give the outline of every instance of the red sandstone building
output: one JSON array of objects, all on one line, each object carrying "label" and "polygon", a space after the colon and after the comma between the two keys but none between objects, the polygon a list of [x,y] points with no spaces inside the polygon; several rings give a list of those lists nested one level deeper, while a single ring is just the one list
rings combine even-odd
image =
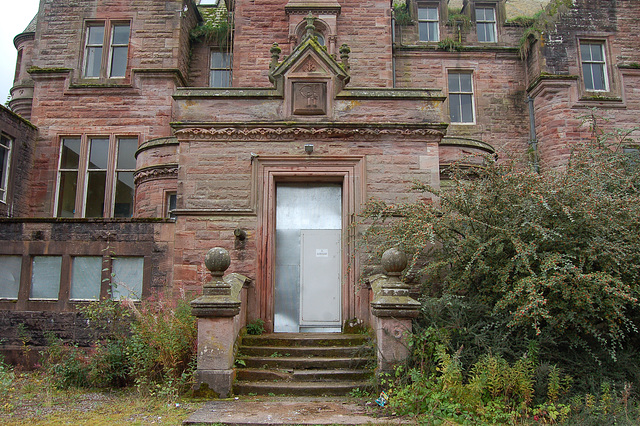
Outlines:
[{"label": "red sandstone building", "polygon": [[[355,222],[362,204],[371,197],[393,202],[414,199],[410,185],[415,179],[438,187],[452,162],[472,154],[512,155],[534,163],[543,170],[563,164],[574,142],[590,134],[579,119],[594,107],[620,127],[636,124],[640,108],[640,54],[636,38],[640,30],[640,2],[633,0],[449,0],[412,0],[394,6],[390,1],[320,0],[241,0],[197,5],[191,0],[41,0],[38,16],[14,41],[18,54],[10,109],[0,111],[2,138],[0,145],[0,321],[5,352],[21,344],[14,325],[26,323],[33,345],[43,345],[42,329],[52,330],[65,339],[83,341],[83,322],[75,312],[76,305],[107,297],[144,298],[156,292],[199,291],[209,276],[202,259],[210,247],[224,247],[231,253],[231,271],[242,273],[252,281],[243,292],[243,321],[263,318],[269,331],[340,331],[346,320],[370,321],[370,291],[359,285],[362,267],[355,253]],[[550,4],[537,20],[525,19]]]}]

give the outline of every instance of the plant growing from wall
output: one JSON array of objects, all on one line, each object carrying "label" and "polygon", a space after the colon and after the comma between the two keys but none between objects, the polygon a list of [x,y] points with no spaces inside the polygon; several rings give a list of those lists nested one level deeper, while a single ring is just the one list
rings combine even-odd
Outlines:
[{"label": "plant growing from wall", "polygon": [[212,19],[196,27],[190,31],[190,37],[192,41],[197,41],[211,43],[224,48],[228,45],[230,38],[231,26],[228,21],[228,14],[226,11]]},{"label": "plant growing from wall", "polygon": [[461,13],[460,9],[451,8],[448,10],[448,14],[447,25],[450,26],[455,27],[459,25],[461,30],[466,32],[470,30],[472,26],[472,22],[470,18],[465,14]]},{"label": "plant growing from wall", "polygon": [[456,51],[461,51],[463,47],[461,42],[454,40],[450,38],[445,38],[440,41],[437,43],[438,49],[451,52]]},{"label": "plant growing from wall", "polygon": [[407,2],[394,2],[393,7],[393,14],[396,24],[402,26],[406,26],[412,24],[413,22],[409,8]]},{"label": "plant growing from wall", "polygon": [[520,55],[523,59],[528,55],[531,45],[535,40],[539,40],[548,29],[553,27],[554,23],[565,13],[570,9],[573,4],[573,0],[552,0],[544,9],[538,12],[532,18],[521,17],[515,18],[513,21],[526,28],[519,41],[519,47]]}]

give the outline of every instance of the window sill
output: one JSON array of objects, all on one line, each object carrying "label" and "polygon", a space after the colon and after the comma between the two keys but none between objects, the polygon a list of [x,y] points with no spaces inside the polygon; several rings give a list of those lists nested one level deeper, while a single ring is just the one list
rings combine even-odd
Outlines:
[{"label": "window sill", "polygon": [[626,104],[622,97],[617,96],[609,94],[592,94],[588,92],[586,93],[582,93],[577,102],[573,107],[576,108],[591,108],[595,107],[618,108],[626,108]]}]

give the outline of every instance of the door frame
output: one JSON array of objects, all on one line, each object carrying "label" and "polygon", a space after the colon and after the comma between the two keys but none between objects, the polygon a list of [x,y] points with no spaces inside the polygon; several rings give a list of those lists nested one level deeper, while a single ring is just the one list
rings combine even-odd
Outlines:
[{"label": "door frame", "polygon": [[366,184],[364,156],[321,157],[265,157],[259,156],[254,164],[256,174],[258,194],[257,266],[255,301],[250,308],[254,311],[252,316],[264,320],[266,331],[273,332],[275,281],[275,223],[276,205],[275,192],[277,183],[286,182],[342,183],[342,274],[344,278],[342,284],[342,321],[356,317],[368,321],[368,292],[356,291],[357,275],[359,268],[359,260],[355,254],[354,246],[356,230],[353,225],[364,201]]}]

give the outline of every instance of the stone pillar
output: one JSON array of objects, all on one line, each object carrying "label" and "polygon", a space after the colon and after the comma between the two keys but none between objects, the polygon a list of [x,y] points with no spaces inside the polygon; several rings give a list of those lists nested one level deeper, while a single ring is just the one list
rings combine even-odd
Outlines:
[{"label": "stone pillar", "polygon": [[380,285],[374,288],[375,296],[371,304],[377,342],[378,367],[380,371],[391,371],[394,365],[405,362],[410,353],[407,341],[412,331],[412,319],[418,316],[420,303],[409,296],[409,286],[402,282],[399,277],[407,264],[406,255],[400,250],[393,248],[386,251],[382,257],[382,266],[386,272],[386,277],[380,280]]},{"label": "stone pillar", "polygon": [[228,397],[230,393],[234,376],[233,364],[234,360],[234,346],[237,335],[234,324],[234,317],[240,313],[241,301],[232,295],[231,285],[225,282],[222,278],[230,263],[230,257],[227,250],[218,247],[209,250],[205,258],[205,265],[210,272],[212,277],[211,281],[203,286],[203,295],[191,302],[192,312],[198,319],[198,345],[196,387],[202,391],[208,387],[217,397]]}]

